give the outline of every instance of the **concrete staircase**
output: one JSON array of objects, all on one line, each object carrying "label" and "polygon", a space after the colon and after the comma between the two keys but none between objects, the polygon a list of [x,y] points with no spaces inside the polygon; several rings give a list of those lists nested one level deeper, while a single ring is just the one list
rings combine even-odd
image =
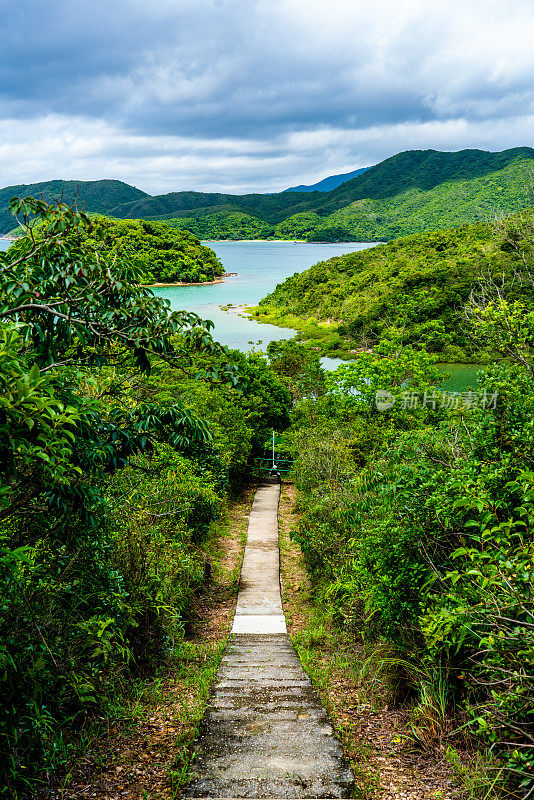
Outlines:
[{"label": "concrete staircase", "polygon": [[248,533],[237,605],[231,637],[218,671],[210,705],[203,722],[192,767],[193,780],[182,790],[184,798],[339,798],[351,796],[353,777],[331,724],[314,689],[302,668],[287,633],[281,603],[279,579],[278,522],[279,484],[268,484],[257,489],[249,520]]}]

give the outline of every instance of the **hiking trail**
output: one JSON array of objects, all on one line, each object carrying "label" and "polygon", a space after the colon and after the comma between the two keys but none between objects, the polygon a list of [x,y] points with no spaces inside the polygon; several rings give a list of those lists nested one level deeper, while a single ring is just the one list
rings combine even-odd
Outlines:
[{"label": "hiking trail", "polygon": [[209,706],[203,721],[191,769],[193,779],[183,787],[183,798],[341,798],[351,796],[353,777],[330,721],[314,688],[303,670],[287,633],[281,602],[279,568],[278,524],[279,483],[260,485],[255,495],[250,515],[237,606],[230,638],[218,670]]}]

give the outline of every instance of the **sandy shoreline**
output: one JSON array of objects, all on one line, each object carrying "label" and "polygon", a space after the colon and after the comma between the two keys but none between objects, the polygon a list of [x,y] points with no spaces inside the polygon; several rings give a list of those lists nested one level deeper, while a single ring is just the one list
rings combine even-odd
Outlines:
[{"label": "sandy shoreline", "polygon": [[217,278],[211,281],[197,282],[187,282],[165,283],[161,283],[145,284],[146,288],[167,287],[172,287],[195,286],[205,286],[212,285],[225,282],[223,278]]},{"label": "sandy shoreline", "polygon": [[166,283],[162,283],[144,284],[149,287],[169,287],[192,286],[205,286],[217,284],[225,282],[225,278],[231,277],[239,274],[234,272],[229,272],[217,277],[210,281],[198,282],[186,282]]}]

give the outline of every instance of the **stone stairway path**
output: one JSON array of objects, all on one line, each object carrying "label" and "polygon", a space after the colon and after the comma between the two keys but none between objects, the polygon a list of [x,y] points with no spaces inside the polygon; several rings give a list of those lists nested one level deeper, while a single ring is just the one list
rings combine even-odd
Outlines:
[{"label": "stone stairway path", "polygon": [[209,707],[203,722],[192,767],[193,780],[182,789],[184,798],[339,798],[351,796],[353,778],[331,724],[311,683],[302,668],[287,633],[282,609],[279,579],[278,519],[279,484],[268,484],[257,489],[251,512],[236,611],[231,636],[219,668]]}]

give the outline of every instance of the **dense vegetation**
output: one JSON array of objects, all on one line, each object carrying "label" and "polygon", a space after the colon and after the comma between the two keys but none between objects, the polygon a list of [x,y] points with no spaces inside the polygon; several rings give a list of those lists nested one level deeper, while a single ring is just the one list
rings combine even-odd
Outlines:
[{"label": "dense vegetation", "polygon": [[102,217],[95,217],[92,221],[92,230],[88,233],[87,245],[92,248],[99,246],[115,247],[120,254],[126,253],[139,272],[140,279],[143,284],[186,282],[207,282],[223,274],[223,266],[213,251],[202,245],[197,238],[188,231],[176,230],[161,222],[138,220],[113,221]]},{"label": "dense vegetation", "polygon": [[[445,757],[467,778],[474,797],[496,798],[499,786],[507,797],[531,798],[533,792],[534,610],[533,578],[534,462],[533,413],[534,379],[534,313],[518,304],[509,304],[497,295],[484,306],[472,306],[473,333],[510,358],[507,366],[492,367],[475,392],[455,396],[433,390],[437,378],[430,355],[392,338],[351,364],[318,379],[317,357],[301,346],[300,368],[296,366],[296,346],[293,342],[285,358],[280,343],[275,356],[291,386],[307,387],[294,409],[291,436],[301,522],[293,534],[300,545],[313,584],[316,603],[344,633],[352,632],[356,664],[364,684],[389,704],[409,704],[410,718],[405,732],[406,746]],[[377,410],[377,391],[390,392],[397,402],[387,410]],[[478,741],[482,754],[473,761],[472,740]]]},{"label": "dense vegetation", "polygon": [[198,217],[194,216],[165,220],[168,225],[181,230],[187,230],[204,240],[219,240],[264,239],[283,238],[275,236],[275,227],[250,215],[237,211],[225,211]]},{"label": "dense vegetation", "polygon": [[449,180],[427,189],[418,187],[417,182],[397,194],[383,198],[362,198],[329,214],[315,231],[311,240],[387,240],[415,232],[432,230],[490,218],[497,208],[506,212],[519,211],[527,202],[523,180],[532,166],[530,159],[519,159],[502,169],[474,177]]},{"label": "dense vegetation", "polygon": [[[465,150],[457,152],[409,151],[394,156],[327,191],[302,192],[301,187],[274,194],[231,195],[222,193],[174,192],[153,197],[121,183],[126,196],[122,199],[115,182],[103,181],[80,185],[80,201],[87,202],[87,209],[129,219],[176,219],[178,227],[188,229],[200,238],[267,238],[306,239],[312,241],[381,241],[420,231],[427,231],[488,218],[496,207],[503,212],[519,211],[526,203],[524,182],[534,163],[534,149],[523,147],[495,153],[478,150]],[[72,194],[72,183],[59,181],[26,187],[36,193],[36,186],[41,186],[47,197],[65,191]],[[0,216],[0,227],[9,222],[7,202],[12,193],[21,193],[21,187],[9,187],[0,193],[0,202],[5,208],[4,216]],[[105,202],[100,208],[94,193],[101,183]]]},{"label": "dense vegetation", "polygon": [[534,298],[531,287],[516,280],[517,270],[522,266],[522,256],[503,233],[496,236],[488,225],[478,224],[439,232],[414,235],[369,249],[329,259],[287,279],[262,301],[253,313],[258,319],[298,328],[307,336],[317,339],[325,351],[340,353],[370,347],[389,337],[393,328],[402,332],[405,343],[416,343],[424,339],[431,352],[438,353],[443,361],[487,360],[490,355],[486,344],[474,340],[468,327],[462,320],[462,310],[470,295],[484,292],[489,286],[500,284],[502,296],[510,300],[520,300],[529,308],[534,308]]},{"label": "dense vegetation", "polygon": [[226,492],[240,486],[252,449],[261,447],[271,426],[282,430],[288,422],[289,395],[262,357],[228,353],[211,340],[210,326],[191,313],[170,311],[167,303],[139,284],[144,274],[120,239],[109,242],[109,229],[76,210],[29,199],[11,204],[23,219],[39,219],[7,253],[1,253],[2,281],[0,292],[0,499],[0,796],[37,798],[54,771],[67,762],[75,736],[88,720],[108,713],[135,677],[149,674],[174,657],[191,614],[193,596],[203,580],[205,556],[213,520],[221,513]]},{"label": "dense vegetation", "polygon": [[95,181],[72,181],[58,180],[48,181],[26,185],[14,185],[0,189],[0,232],[9,232],[14,226],[14,220],[9,208],[10,199],[15,196],[21,197],[30,196],[39,197],[48,201],[61,200],[66,203],[76,203],[87,212],[98,212],[105,215],[118,205],[130,202],[148,196],[144,192],[121,181],[108,179]]},{"label": "dense vegetation", "polygon": [[252,239],[306,240],[312,236],[321,220],[315,212],[302,212],[293,216],[289,220],[273,225],[247,214],[235,211],[228,211],[166,220],[167,224],[179,229],[188,230],[204,240],[225,239],[229,240]]}]

